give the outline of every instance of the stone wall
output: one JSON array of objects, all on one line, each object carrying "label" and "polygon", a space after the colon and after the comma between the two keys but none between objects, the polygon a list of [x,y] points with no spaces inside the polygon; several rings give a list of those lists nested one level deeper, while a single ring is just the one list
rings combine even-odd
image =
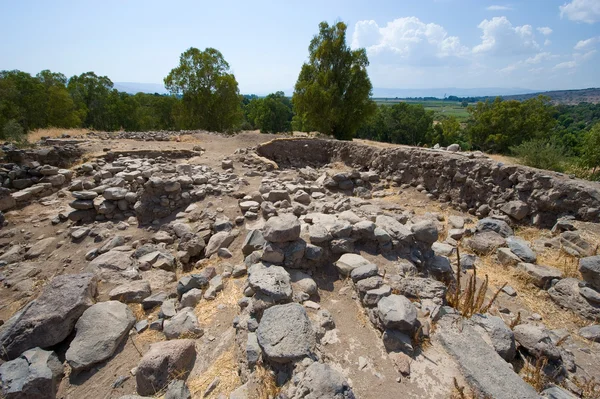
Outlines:
[{"label": "stone wall", "polygon": [[526,207],[526,212],[520,221],[546,227],[552,225],[558,217],[569,215],[584,221],[600,222],[600,184],[583,180],[570,178],[566,175],[517,165],[507,165],[490,159],[479,153],[453,153],[445,151],[403,146],[379,147],[343,141],[312,139],[277,139],[257,147],[258,154],[274,161],[283,166],[300,167],[308,165],[321,166],[333,162],[342,162],[351,167],[361,170],[377,171],[381,177],[397,184],[422,185],[434,198],[444,202],[449,202],[465,211],[476,213],[483,204],[498,210],[515,201]]}]

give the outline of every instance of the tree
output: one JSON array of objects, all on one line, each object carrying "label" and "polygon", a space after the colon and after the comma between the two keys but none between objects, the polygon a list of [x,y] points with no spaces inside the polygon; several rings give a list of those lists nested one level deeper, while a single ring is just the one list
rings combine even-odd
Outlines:
[{"label": "tree", "polygon": [[592,168],[592,174],[595,174],[598,167],[600,167],[600,122],[597,122],[588,133],[586,133],[583,139],[583,143],[581,153],[581,158],[587,168]]},{"label": "tree", "polygon": [[107,114],[107,106],[113,86],[112,80],[105,76],[98,76],[93,72],[87,72],[77,76],[71,77],[68,82],[67,88],[74,102],[84,126],[86,127],[104,130],[112,130],[114,127]]},{"label": "tree", "polygon": [[258,98],[251,100],[247,107],[248,109],[248,119],[252,125],[264,133],[290,132],[291,128],[291,123],[293,115],[292,105],[289,99],[285,96],[283,92],[279,91],[278,92],[270,94],[264,98]]},{"label": "tree", "polygon": [[165,86],[173,95],[182,96],[183,106],[178,111],[181,127],[192,129],[204,129],[212,131],[228,131],[234,129],[241,123],[243,116],[238,86],[235,76],[230,71],[230,67],[220,52],[213,48],[208,48],[203,51],[193,47],[181,54],[179,66],[171,70],[164,80]]},{"label": "tree", "polygon": [[319,34],[313,37],[309,46],[309,61],[303,65],[296,84],[292,100],[297,115],[302,115],[295,121],[302,121],[304,125],[310,126],[323,133],[331,135],[339,139],[351,140],[360,125],[364,122],[375,112],[376,106],[370,99],[372,88],[366,69],[369,63],[365,49],[351,50],[346,44],[346,25],[341,21],[330,27],[327,22],[321,22],[319,26]]}]

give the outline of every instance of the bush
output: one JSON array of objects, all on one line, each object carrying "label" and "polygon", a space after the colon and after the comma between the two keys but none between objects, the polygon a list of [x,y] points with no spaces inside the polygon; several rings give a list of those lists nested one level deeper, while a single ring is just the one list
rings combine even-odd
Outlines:
[{"label": "bush", "polygon": [[537,168],[560,172],[564,172],[567,159],[564,148],[556,143],[540,139],[529,140],[515,147],[512,147],[511,150],[516,157],[525,165]]},{"label": "bush", "polygon": [[4,126],[2,130],[2,139],[6,140],[19,142],[25,140],[25,133],[23,128],[16,120],[12,119],[7,122]]}]

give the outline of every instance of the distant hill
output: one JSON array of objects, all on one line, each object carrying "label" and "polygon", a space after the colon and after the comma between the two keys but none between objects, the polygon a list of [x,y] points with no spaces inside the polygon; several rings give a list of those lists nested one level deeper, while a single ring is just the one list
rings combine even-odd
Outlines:
[{"label": "distant hill", "polygon": [[586,102],[596,104],[600,102],[600,88],[586,88],[588,89],[572,90],[561,90],[541,92],[522,94],[501,96],[505,99],[512,99],[522,101],[540,95],[544,95],[550,97],[555,104],[577,105],[581,102]]},{"label": "distant hill", "polygon": [[519,88],[496,88],[492,87],[488,88],[458,88],[451,87],[447,88],[410,89],[388,88],[373,88],[373,98],[400,98],[433,97],[441,99],[448,96],[467,97],[489,97],[514,95],[526,93],[527,94],[536,92],[534,90]]},{"label": "distant hill", "polygon": [[125,82],[114,82],[114,88],[120,91],[125,92],[131,94],[135,94],[139,92],[147,93],[154,94],[152,93],[166,94],[168,93],[163,84],[151,83]]}]

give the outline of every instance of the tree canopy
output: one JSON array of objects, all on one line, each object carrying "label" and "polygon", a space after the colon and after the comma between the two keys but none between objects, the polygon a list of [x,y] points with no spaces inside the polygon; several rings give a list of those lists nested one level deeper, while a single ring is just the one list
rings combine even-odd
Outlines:
[{"label": "tree canopy", "polygon": [[330,134],[339,139],[351,139],[357,130],[375,111],[376,107],[370,98],[372,87],[366,69],[369,63],[365,49],[351,50],[346,43],[346,26],[342,21],[331,26],[326,22],[320,22],[318,35],[314,36],[309,45],[309,61],[303,65],[297,81],[292,99],[297,116],[296,121],[304,131],[314,129],[326,134]]},{"label": "tree canopy", "polygon": [[252,127],[260,129],[261,132],[268,133],[289,132],[291,129],[291,123],[293,115],[293,108],[290,99],[286,97],[282,91],[270,94],[264,98],[254,98],[246,105],[247,111],[247,118]]},{"label": "tree canopy", "polygon": [[225,131],[233,129],[236,125],[240,124],[243,116],[241,106],[241,98],[235,77],[230,71],[230,67],[220,52],[213,48],[208,48],[203,51],[192,47],[181,54],[179,65],[171,71],[164,80],[166,88],[174,95],[182,96],[183,102],[179,110],[181,121],[181,127],[187,129],[204,129],[212,131]]}]

